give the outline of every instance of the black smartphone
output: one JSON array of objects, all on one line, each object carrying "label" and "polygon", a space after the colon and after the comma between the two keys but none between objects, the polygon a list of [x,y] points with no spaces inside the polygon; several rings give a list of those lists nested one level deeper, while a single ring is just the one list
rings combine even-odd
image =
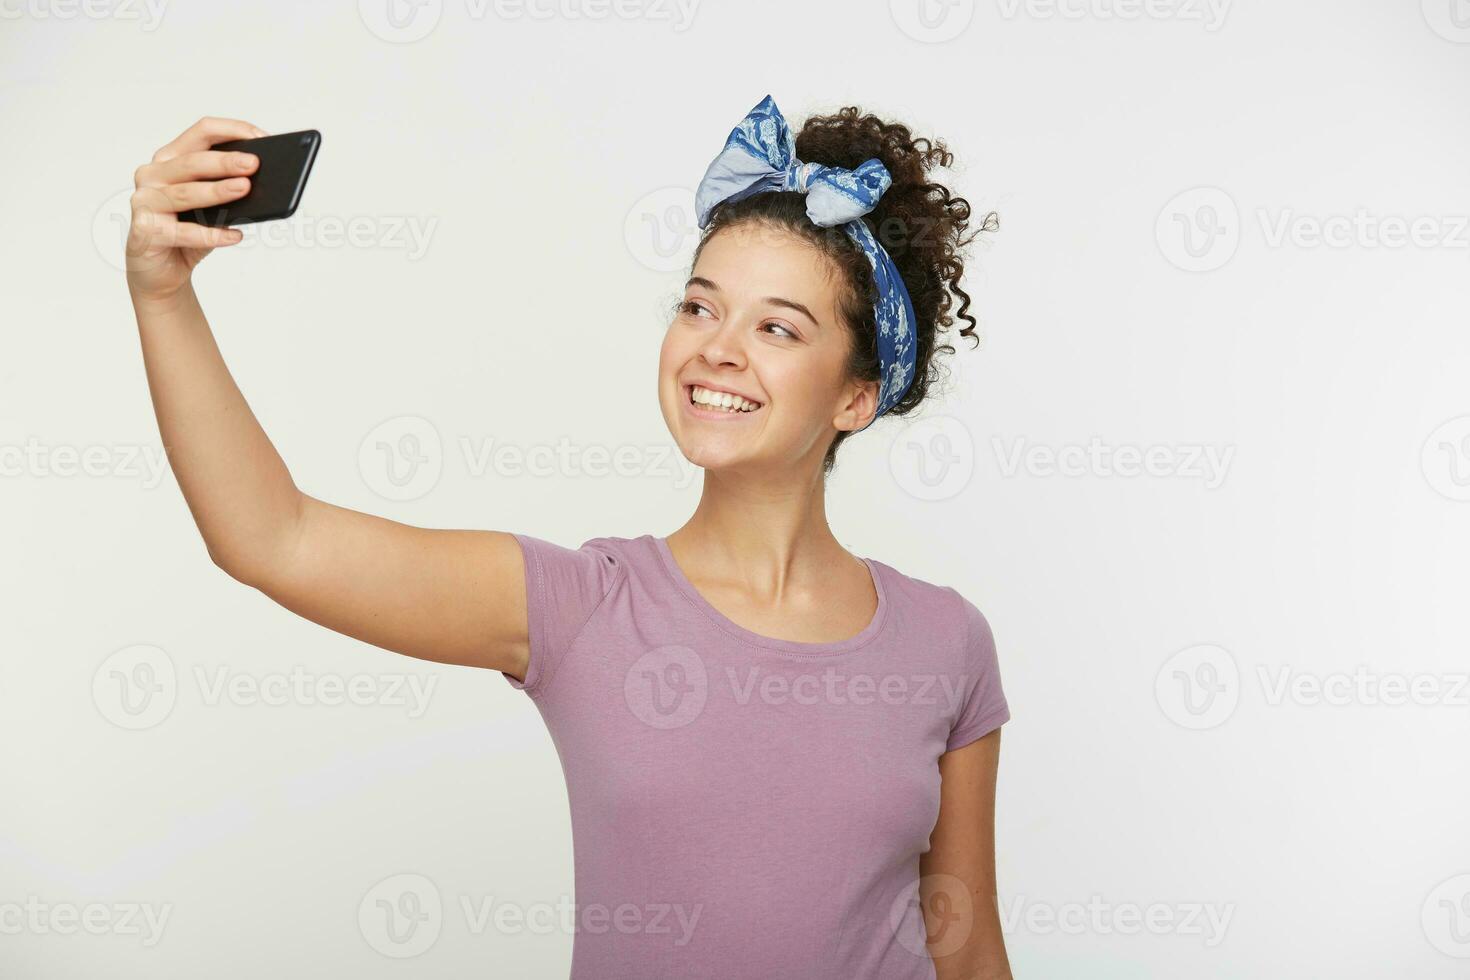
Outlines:
[{"label": "black smartphone", "polygon": [[224,204],[179,212],[177,219],[217,227],[231,226],[287,218],[297,209],[321,140],[320,133],[316,129],[248,139],[234,140],[212,145],[210,150],[250,152],[259,158],[258,169],[247,175],[251,180],[250,190],[242,197]]}]

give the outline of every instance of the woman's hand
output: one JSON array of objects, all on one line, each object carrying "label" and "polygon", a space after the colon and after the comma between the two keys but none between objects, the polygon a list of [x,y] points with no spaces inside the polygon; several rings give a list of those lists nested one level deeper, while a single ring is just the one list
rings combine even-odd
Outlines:
[{"label": "woman's hand", "polygon": [[244,237],[235,228],[216,228],[177,219],[177,212],[221,204],[244,197],[259,159],[250,153],[209,150],[210,145],[230,139],[248,139],[268,134],[246,121],[205,116],[155,153],[150,162],[138,167],[134,175],[136,191],[131,195],[131,221],[126,246],[127,282],[135,302],[167,302],[188,283],[194,267],[216,247],[235,244]]}]

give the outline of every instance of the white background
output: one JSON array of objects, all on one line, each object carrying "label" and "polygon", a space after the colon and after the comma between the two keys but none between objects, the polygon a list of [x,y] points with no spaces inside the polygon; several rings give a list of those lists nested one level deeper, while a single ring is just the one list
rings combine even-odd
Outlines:
[{"label": "white background", "polygon": [[[413,661],[321,629],[229,579],[211,564],[161,454],[119,259],[132,170],[202,114],[243,117],[274,133],[316,127],[324,142],[299,213],[206,260],[195,282],[231,370],[305,491],[413,524],[522,530],[572,546],[599,534],[669,533],[697,501],[698,473],[672,459],[654,393],[657,347],[693,247],[691,191],[733,124],[769,92],[792,121],[854,102],[947,142],[959,159],[937,178],[1001,221],[966,270],[986,343],[958,346],[951,384],[916,425],[886,420],[843,448],[828,502],[836,533],[853,551],[964,592],[992,621],[1014,719],[1005,729],[997,828],[1000,887],[1017,977],[1465,976],[1470,952],[1470,865],[1465,547],[1470,526],[1470,116],[1470,8],[1463,0],[1294,2],[931,0],[865,4],[631,0],[620,10],[435,0],[388,20],[386,2],[123,5],[2,0],[0,23],[0,132],[5,133],[0,478],[0,973],[7,977],[564,977],[571,935],[477,922],[484,901],[529,911],[571,897],[571,834],[558,759],[532,702],[493,673]],[[374,686],[374,703],[325,705],[291,691],[280,705],[214,689],[217,680],[267,684],[300,668],[309,694],[334,681]],[[383,933],[379,901],[409,892],[442,904],[408,943]],[[568,460],[531,474],[496,449],[545,452],[564,443]],[[583,464],[625,446],[638,463],[623,475],[590,475]],[[400,675],[433,686],[422,712],[387,695]],[[1111,454],[1155,448],[1153,473],[1119,474]],[[425,463],[389,471],[378,445],[414,449]],[[59,931],[94,902],[98,934]]]}]

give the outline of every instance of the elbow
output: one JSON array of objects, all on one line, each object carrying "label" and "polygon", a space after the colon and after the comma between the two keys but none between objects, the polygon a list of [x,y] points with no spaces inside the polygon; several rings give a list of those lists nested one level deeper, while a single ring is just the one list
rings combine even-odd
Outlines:
[{"label": "elbow", "polygon": [[236,551],[222,548],[206,543],[208,554],[214,565],[233,579],[243,584],[254,586],[257,578],[252,569],[252,564]]}]

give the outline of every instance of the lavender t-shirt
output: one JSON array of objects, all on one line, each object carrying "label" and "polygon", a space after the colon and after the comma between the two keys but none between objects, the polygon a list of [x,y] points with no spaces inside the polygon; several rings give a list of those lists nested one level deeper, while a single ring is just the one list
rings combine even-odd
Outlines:
[{"label": "lavender t-shirt", "polygon": [[575,550],[517,533],[525,558],[531,655],[524,682],[502,675],[535,701],[559,755],[568,791],[574,847],[576,910],[571,980],[659,980],[663,978],[932,980],[935,975],[917,897],[920,855],[927,850],[940,805],[939,756],[995,730],[1009,718],[990,629],[979,610],[952,588],[923,582],[865,557],[879,596],[875,617],[859,634],[839,642],[809,643],[769,638],[743,628],[717,611],[682,574],[663,537],[594,537]]}]

